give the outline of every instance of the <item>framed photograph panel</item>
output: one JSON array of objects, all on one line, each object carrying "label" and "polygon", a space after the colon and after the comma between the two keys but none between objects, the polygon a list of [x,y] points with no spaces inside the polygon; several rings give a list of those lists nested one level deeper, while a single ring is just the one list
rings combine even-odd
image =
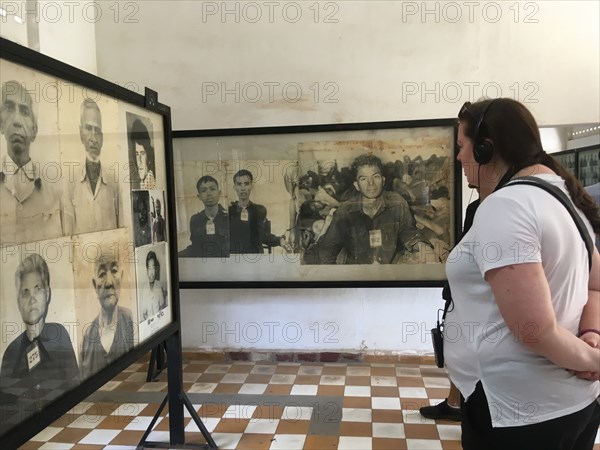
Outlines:
[{"label": "framed photograph panel", "polygon": [[574,150],[567,150],[555,153],[552,153],[552,156],[560,162],[572,175],[577,176],[577,152]]},{"label": "framed photograph panel", "polygon": [[159,104],[147,109],[145,97],[0,38],[0,90],[0,318],[3,338],[0,343],[0,438],[3,447],[14,449],[151,349],[179,332],[177,284],[175,247],[170,121],[170,108]]},{"label": "framed photograph panel", "polygon": [[456,238],[461,190],[457,189],[458,169],[455,160],[455,137],[454,120],[443,120],[249,129],[174,132],[174,160],[177,206],[177,227],[180,283],[185,287],[310,286],[437,286],[445,281],[444,262]]},{"label": "framed photograph panel", "polygon": [[576,149],[578,162],[578,178],[584,187],[588,187],[600,183],[600,146],[593,146]]}]

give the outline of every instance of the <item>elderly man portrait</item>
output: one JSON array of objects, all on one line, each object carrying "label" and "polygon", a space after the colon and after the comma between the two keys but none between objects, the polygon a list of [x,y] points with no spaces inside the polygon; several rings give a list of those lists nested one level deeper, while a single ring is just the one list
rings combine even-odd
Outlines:
[{"label": "elderly man portrait", "polygon": [[134,341],[134,332],[132,314],[129,309],[118,305],[119,301],[123,274],[123,270],[114,253],[105,248],[95,263],[93,276],[91,283],[96,293],[100,308],[100,312],[93,322],[87,326],[83,340],[80,362],[82,378],[87,378],[115,360],[133,347]]},{"label": "elderly man portrait", "polygon": [[26,388],[27,392],[21,395],[30,398],[40,395],[45,395],[45,391],[54,391],[58,394],[78,384],[79,380],[79,373],[75,354],[69,334],[62,324],[45,322],[52,297],[49,268],[45,260],[36,252],[25,257],[16,268],[15,281],[17,296],[16,302],[23,322],[23,332],[9,344],[3,356],[0,371],[0,381],[2,389],[10,389],[11,387]]},{"label": "elderly man portrait", "polygon": [[[56,238],[63,235],[63,227],[60,196],[56,184],[42,179],[42,168],[30,154],[30,147],[37,137],[38,129],[37,117],[33,107],[32,98],[21,83],[13,80],[3,83],[1,90],[0,121],[0,132],[6,140],[7,152],[0,162],[0,244],[28,242]],[[50,149],[42,149],[38,151],[48,152]]]},{"label": "elderly man portrait", "polygon": [[80,114],[79,135],[85,151],[85,157],[80,161],[81,165],[77,166],[75,172],[75,179],[69,181],[67,188],[67,200],[65,204],[65,217],[67,225],[67,234],[77,234],[115,229],[119,227],[121,220],[118,178],[101,163],[101,156],[104,138],[103,134],[101,112],[96,102],[90,99],[86,99],[81,103]]}]

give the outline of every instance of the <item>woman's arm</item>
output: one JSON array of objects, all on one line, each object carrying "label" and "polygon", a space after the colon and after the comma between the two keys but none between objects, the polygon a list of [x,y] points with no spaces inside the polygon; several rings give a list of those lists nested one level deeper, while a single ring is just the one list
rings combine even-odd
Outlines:
[{"label": "woman's arm", "polygon": [[[541,263],[526,263],[515,265],[510,265],[487,271],[484,277],[492,289],[503,318],[520,343],[536,353],[547,358],[558,366],[578,372],[600,372],[600,348],[593,348],[557,323],[551,300],[551,293]],[[585,315],[593,313],[592,308]]]}]

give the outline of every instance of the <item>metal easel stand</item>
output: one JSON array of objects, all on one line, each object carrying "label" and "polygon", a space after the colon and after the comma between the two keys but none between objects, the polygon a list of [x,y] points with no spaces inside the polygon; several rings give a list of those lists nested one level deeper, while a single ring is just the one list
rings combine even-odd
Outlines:
[{"label": "metal easel stand", "polygon": [[[214,450],[218,448],[183,389],[182,362],[181,340],[179,331],[169,337],[152,351],[158,349],[156,353],[164,351],[158,348],[164,345],[168,356],[167,361],[168,391],[159,408],[137,446],[137,450],[148,448],[191,449],[205,449]],[[169,429],[170,439],[169,443],[149,441],[147,439],[167,403],[169,403]],[[206,444],[185,444],[185,437],[183,407],[185,406],[206,441]],[[150,367],[148,375],[150,376]]]},{"label": "metal easel stand", "polygon": [[166,367],[166,342],[165,340],[152,349],[149,364],[146,381],[147,382],[155,381],[160,374]]}]

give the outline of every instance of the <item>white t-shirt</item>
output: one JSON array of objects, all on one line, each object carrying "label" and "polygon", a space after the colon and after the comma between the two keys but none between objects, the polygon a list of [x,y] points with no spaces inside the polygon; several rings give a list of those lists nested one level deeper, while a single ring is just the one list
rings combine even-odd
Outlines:
[{"label": "white t-shirt", "polygon": [[[517,185],[504,188],[492,194],[481,203],[471,228],[449,255],[446,266],[447,275],[452,291],[454,306],[448,313],[445,321],[444,346],[445,359],[450,378],[466,399],[473,393],[477,382],[481,381],[486,394],[494,427],[522,426],[564,416],[582,409],[592,403],[600,393],[600,383],[580,379],[526,348],[508,328],[501,315],[489,284],[483,278],[486,271],[504,266],[532,262],[541,262],[548,281],[558,324],[577,335],[581,314],[588,297],[587,289],[589,277],[588,254],[583,240],[566,208],[550,194],[537,186]],[[555,185],[568,194],[563,180],[555,175],[537,175]],[[521,325],[533,338],[537,331],[535,323]],[[578,211],[592,236],[591,223]]]}]

